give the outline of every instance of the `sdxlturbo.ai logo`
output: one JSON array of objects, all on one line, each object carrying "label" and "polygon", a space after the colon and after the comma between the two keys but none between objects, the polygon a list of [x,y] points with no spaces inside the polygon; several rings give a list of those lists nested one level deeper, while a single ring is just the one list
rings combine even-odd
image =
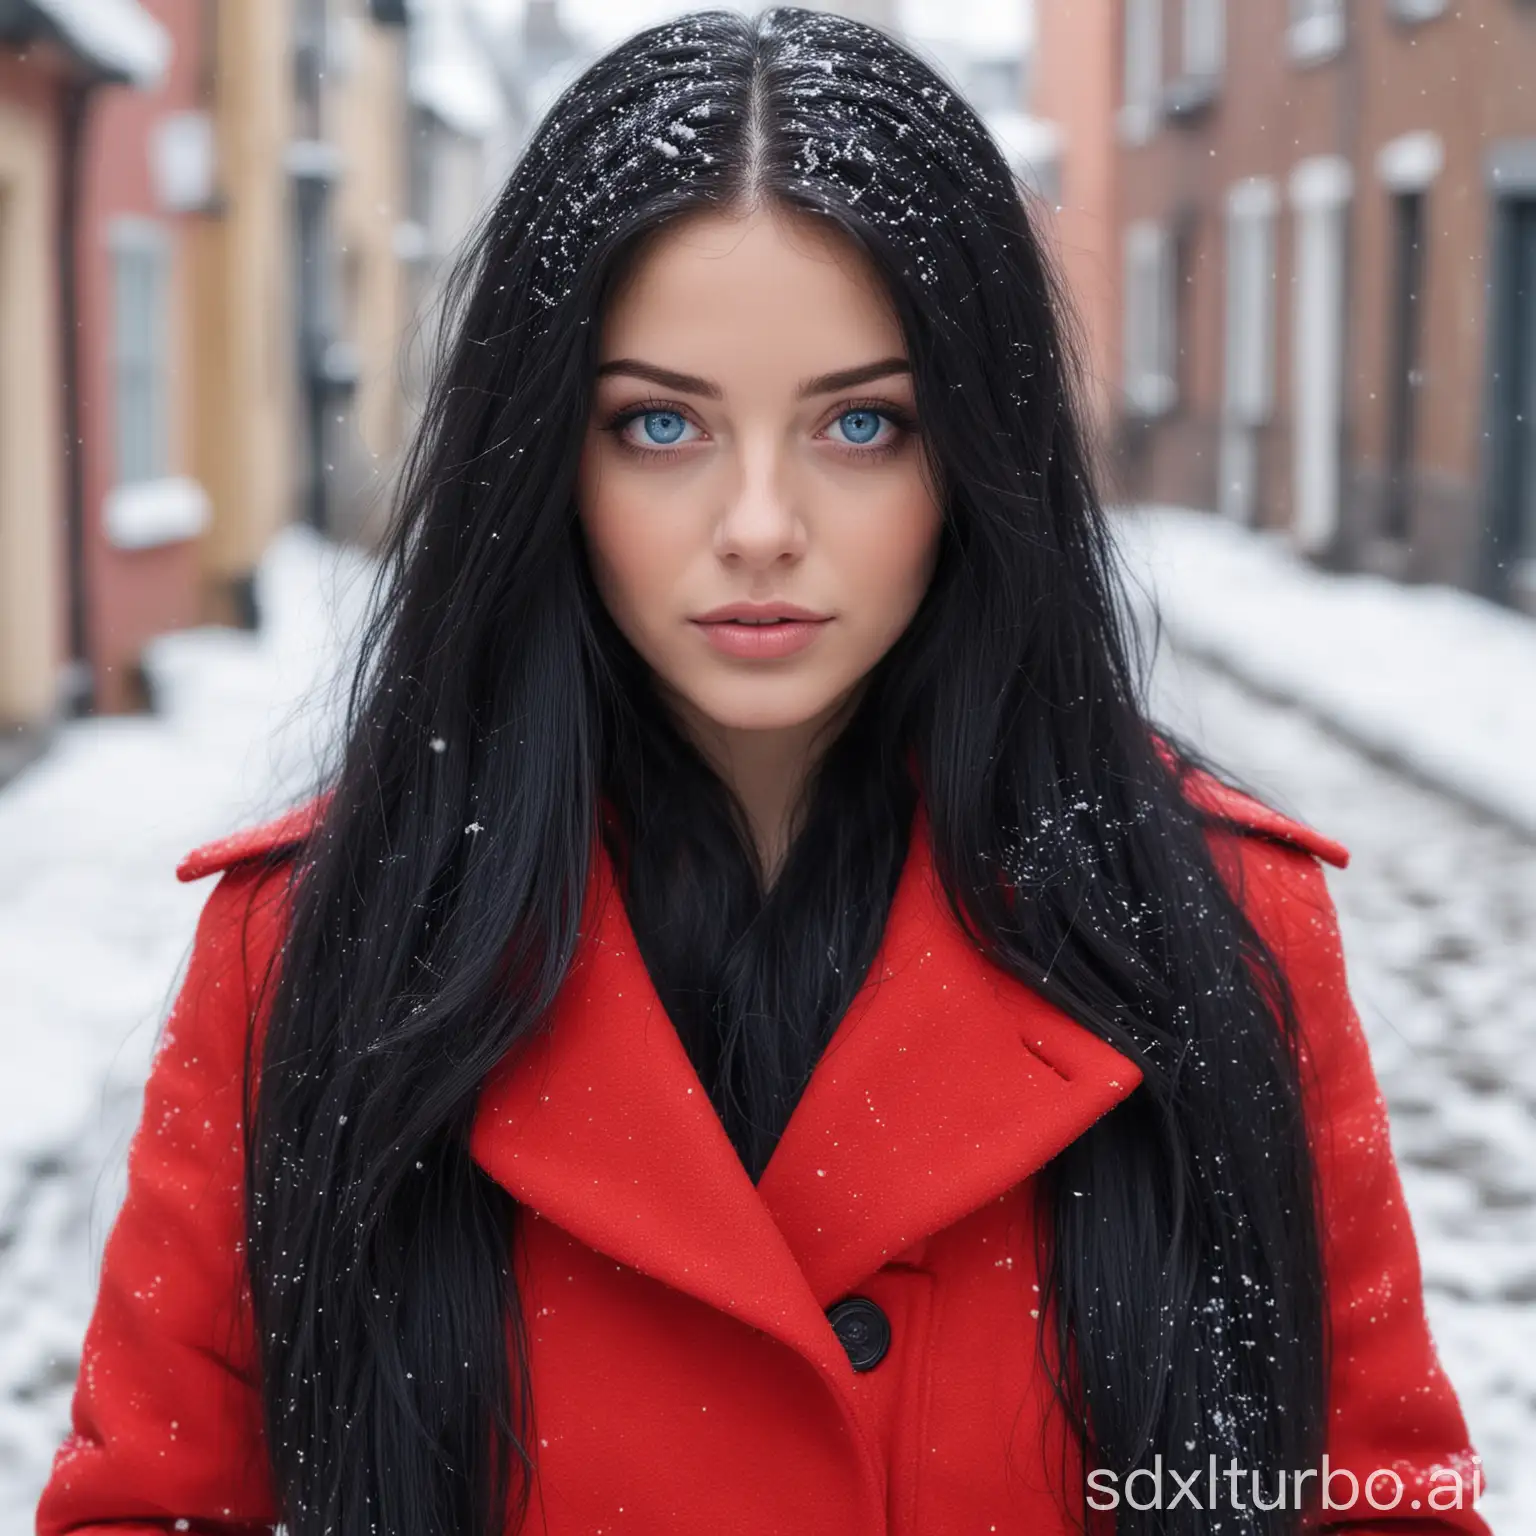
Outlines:
[{"label": "sdxlturbo.ai logo", "polygon": [[1378,1467],[1362,1477],[1349,1468],[1332,1466],[1326,1453],[1320,1467],[1268,1474],[1241,1468],[1234,1457],[1223,1470],[1213,1454],[1206,1465],[1183,1473],[1166,1466],[1160,1453],[1150,1467],[1136,1468],[1121,1480],[1113,1470],[1095,1469],[1087,1477],[1089,1507],[1101,1511],[1115,1510],[1123,1503],[1136,1511],[1167,1510],[1183,1506],[1204,1512],[1218,1509],[1267,1511],[1303,1508],[1320,1493],[1323,1510],[1356,1510],[1362,1501],[1378,1513],[1399,1509],[1441,1511],[1471,1508],[1482,1495],[1481,1467],[1474,1462],[1468,1469],[1448,1464],[1435,1467],[1426,1478],[1416,1473],[1416,1490],[1411,1496],[1397,1470]]}]

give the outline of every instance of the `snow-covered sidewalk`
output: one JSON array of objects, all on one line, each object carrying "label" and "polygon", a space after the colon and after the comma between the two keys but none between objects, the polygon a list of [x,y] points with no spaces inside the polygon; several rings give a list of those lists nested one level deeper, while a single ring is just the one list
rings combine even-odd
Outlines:
[{"label": "snow-covered sidewalk", "polygon": [[[282,534],[259,572],[258,600],[267,619],[259,635],[210,626],[171,634],[155,640],[145,661],[160,708],[150,716],[102,717],[69,724],[47,755],[0,794],[0,1036],[9,1070],[0,1077],[0,1211],[13,1196],[29,1152],[55,1147],[84,1120],[100,1090],[103,1040],[110,1039],[121,1070],[139,1075],[167,1001],[165,991],[208,890],[177,884],[174,863],[189,848],[278,808],[316,773],[330,677],[343,633],[351,633],[367,567],[295,526]],[[121,1039],[135,1020],[141,1026],[131,1046]]]},{"label": "snow-covered sidewalk", "polygon": [[31,1506],[66,1423],[68,1398],[104,1235],[120,1202],[127,1137],[137,1119],[142,1082],[209,887],[177,883],[174,864],[188,849],[284,806],[313,780],[339,697],[331,687],[347,638],[355,634],[371,566],[295,526],[279,535],[258,572],[259,635],[210,627],[164,636],[145,659],[161,709],[152,716],[89,719],[70,724],[45,756],[0,793],[0,1151],[0,1536],[31,1530]]},{"label": "snow-covered sidewalk", "polygon": [[1115,524],[1128,567],[1144,583],[1139,600],[1155,595],[1168,637],[1180,650],[1208,661],[1273,698],[1299,706],[1348,741],[1423,780],[1536,836],[1536,621],[1446,586],[1406,586],[1376,576],[1323,573],[1291,552],[1282,533],[1250,531],[1206,513],[1156,506],[1118,513]]},{"label": "snow-covered sidewalk", "polygon": [[1367,760],[1299,709],[1264,700],[1224,674],[1164,645],[1153,679],[1157,719],[1187,735],[1271,802],[1346,844],[1352,855],[1348,869],[1325,872],[1339,915],[1350,987],[1389,1109],[1392,1138],[1422,1262],[1427,1309],[1440,1353],[1485,1464],[1484,1514],[1497,1536],[1525,1536],[1536,1496],[1536,1243],[1536,845],[1489,819]]}]

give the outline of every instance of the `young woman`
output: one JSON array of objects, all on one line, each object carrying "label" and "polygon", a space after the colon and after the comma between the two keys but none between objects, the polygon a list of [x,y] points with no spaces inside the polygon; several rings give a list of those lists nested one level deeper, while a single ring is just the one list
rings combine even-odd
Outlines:
[{"label": "young woman", "polygon": [[1226,785],[1140,708],[1051,283],[1013,179],[975,115],[916,59],[872,29],[795,9],[753,20],[707,13],[643,33],[598,62],[553,107],[461,268],[457,320],[407,480],[339,769],[309,805],[185,860],[183,879],[221,871],[154,1071],[63,1448],[40,1507],[40,1531],[249,1531],[281,1522],[292,1536],[699,1533],[1289,1532],[1308,1526],[1476,1534],[1474,1455],[1426,1329],[1416,1255],[1319,859],[1343,865],[1342,848]]}]

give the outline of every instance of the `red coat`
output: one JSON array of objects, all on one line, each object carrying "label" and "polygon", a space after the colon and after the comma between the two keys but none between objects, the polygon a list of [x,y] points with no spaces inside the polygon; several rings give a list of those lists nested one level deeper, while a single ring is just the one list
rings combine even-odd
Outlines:
[{"label": "red coat", "polygon": [[[540,1476],[528,1532],[820,1536],[974,1533],[1067,1536],[1080,1487],[1063,1485],[1055,1452],[1061,1425],[1037,1368],[1036,1173],[1137,1085],[1130,1061],[979,956],[942,905],[921,813],[877,960],[796,1109],[759,1187],[746,1176],[644,971],[606,857],[596,859],[578,954],[549,1035],[487,1079],[472,1134],[473,1157],[519,1201],[518,1277],[528,1324]],[[190,854],[182,879],[228,869],[205,905],[192,962],[150,1077],[123,1210],[110,1237],[66,1442],[39,1507],[38,1532],[141,1532],[265,1525],[275,1514],[262,1456],[253,1350],[240,1296],[239,1064],[253,978],[279,931],[279,908],[268,902],[247,930],[242,977],[239,919],[261,876],[241,860],[306,825],[307,812]],[[1329,1455],[1334,1503],[1349,1502],[1343,1473],[1395,1472],[1405,1489],[1395,1511],[1335,1509],[1327,1518],[1354,1533],[1411,1527],[1414,1536],[1487,1535],[1471,1504],[1475,1457],[1426,1328],[1417,1255],[1318,857],[1342,867],[1349,855],[1337,844],[1205,779],[1198,790],[1249,831],[1212,834],[1220,859],[1291,975],[1318,1081],[1309,1109],[1320,1170],[1335,1351]],[[851,1295],[871,1301],[890,1328],[885,1357],[857,1372],[826,1312]],[[1431,1512],[1451,1500],[1453,1477],[1462,1478],[1462,1509]]]}]

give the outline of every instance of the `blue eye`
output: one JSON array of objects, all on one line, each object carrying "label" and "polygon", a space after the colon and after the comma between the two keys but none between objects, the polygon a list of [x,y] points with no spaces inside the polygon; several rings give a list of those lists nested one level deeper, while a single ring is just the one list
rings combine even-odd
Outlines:
[{"label": "blue eye", "polygon": [[640,421],[647,440],[657,446],[670,446],[680,440],[687,425],[686,421],[679,413],[672,411],[649,411],[636,418]]},{"label": "blue eye", "polygon": [[866,446],[872,443],[879,434],[883,417],[881,413],[870,409],[853,409],[842,414],[836,421],[847,442],[856,446]]}]

